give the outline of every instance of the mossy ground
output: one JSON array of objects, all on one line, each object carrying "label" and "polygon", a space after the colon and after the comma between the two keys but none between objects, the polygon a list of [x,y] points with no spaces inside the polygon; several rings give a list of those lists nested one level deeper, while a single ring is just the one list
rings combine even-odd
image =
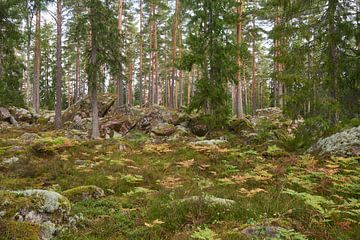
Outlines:
[{"label": "mossy ground", "polygon": [[[129,239],[247,239],[241,232],[245,227],[255,225],[269,225],[292,229],[308,239],[357,239],[360,234],[359,194],[360,190],[360,169],[359,158],[316,158],[306,155],[298,155],[286,153],[273,145],[267,146],[244,145],[242,140],[230,133],[226,133],[231,146],[218,148],[189,145],[190,140],[171,142],[164,142],[160,140],[154,143],[147,141],[149,137],[140,133],[133,134],[123,140],[77,141],[62,138],[63,134],[42,129],[26,129],[40,134],[43,139],[29,146],[24,145],[18,138],[25,130],[11,130],[1,131],[0,148],[0,160],[16,155],[20,157],[20,162],[10,165],[0,164],[0,190],[49,189],[61,192],[79,186],[95,185],[105,190],[106,197],[96,200],[86,200],[74,203],[72,209],[72,214],[83,215],[83,220],[79,221],[76,228],[63,233],[56,240]],[[181,201],[192,196],[206,195],[236,201],[232,206],[206,204],[204,201]],[[0,237],[9,232],[9,227],[13,222],[0,222]],[[13,146],[24,146],[25,150],[16,153],[7,151]],[[23,231],[35,231],[32,226],[28,230],[16,225],[18,235]],[[288,236],[281,239],[302,239]]]}]

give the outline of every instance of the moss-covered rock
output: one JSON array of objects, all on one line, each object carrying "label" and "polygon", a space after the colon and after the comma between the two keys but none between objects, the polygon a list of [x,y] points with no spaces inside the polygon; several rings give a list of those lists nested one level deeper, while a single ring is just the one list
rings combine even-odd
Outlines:
[{"label": "moss-covered rock", "polygon": [[[2,215],[1,219],[4,223],[4,229],[0,229],[0,235],[5,233],[9,235],[10,239],[27,239],[29,238],[17,238],[17,233],[26,232],[28,227],[29,231],[34,233],[29,239],[40,239],[44,240],[51,239],[54,234],[62,229],[67,223],[71,207],[69,200],[65,197],[53,191],[39,190],[33,189],[35,190],[15,191],[0,191],[0,211]],[[19,223],[13,223],[14,220]],[[25,225],[20,223],[26,223]]]},{"label": "moss-covered rock", "polygon": [[239,119],[234,119],[230,120],[229,125],[230,130],[231,130],[239,134],[243,134],[243,132],[252,132],[254,131],[254,127],[250,121],[251,120],[249,120],[245,118],[237,118]]},{"label": "moss-covered rock", "polygon": [[33,133],[24,133],[20,138],[24,143],[29,144],[33,143],[36,140],[40,138],[41,137],[37,134]]},{"label": "moss-covered rock", "polygon": [[64,149],[65,149],[74,145],[75,141],[63,137],[55,138],[47,137],[49,138],[44,138],[36,140],[31,146],[32,149],[34,153],[39,154],[53,154],[57,151]]},{"label": "moss-covered rock", "polygon": [[173,134],[176,130],[175,126],[173,124],[165,123],[161,123],[152,128],[152,131],[155,135],[160,136],[169,136]]},{"label": "moss-covered rock", "polygon": [[70,201],[75,202],[91,199],[97,199],[101,198],[105,196],[104,190],[98,187],[93,185],[88,185],[90,186],[81,186],[64,191],[62,194],[67,197]]}]

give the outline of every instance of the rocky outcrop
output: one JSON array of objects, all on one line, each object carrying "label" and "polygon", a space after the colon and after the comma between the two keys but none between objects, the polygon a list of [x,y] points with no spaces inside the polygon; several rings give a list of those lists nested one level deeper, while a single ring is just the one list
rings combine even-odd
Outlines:
[{"label": "rocky outcrop", "polygon": [[3,107],[0,107],[0,121],[5,121],[11,123],[13,125],[18,126],[18,122],[16,120],[11,114],[9,110]]},{"label": "rocky outcrop", "polygon": [[256,114],[257,118],[265,118],[269,120],[275,120],[280,118],[281,116],[282,118],[283,113],[281,109],[276,107],[270,107],[272,108],[268,108],[260,109],[256,110]]},{"label": "rocky outcrop", "polygon": [[14,117],[14,118],[18,120],[16,121],[28,123],[30,124],[34,123],[34,117],[32,113],[29,110],[22,108],[11,107],[9,110],[10,112]]},{"label": "rocky outcrop", "polygon": [[[51,239],[56,233],[60,231],[69,224],[70,217],[69,217],[71,205],[68,199],[56,192],[43,190],[37,190],[16,191],[0,191],[0,212],[3,212],[1,219],[5,220],[5,222],[11,223],[12,220],[20,224],[24,223],[37,228],[40,231],[35,231],[37,229],[32,229],[33,231],[38,233],[38,239],[45,240]],[[17,236],[18,232],[10,232],[10,236],[12,235]]]},{"label": "rocky outcrop", "polygon": [[[90,97],[87,97],[79,101],[69,108],[64,112],[62,117],[64,122],[73,121],[73,120],[76,115],[80,115],[82,119],[83,118],[87,118],[91,117],[91,112]],[[109,95],[101,95],[97,97],[99,98],[98,99],[99,117],[103,117],[109,112],[110,108],[114,105],[116,98],[115,96]]]},{"label": "rocky outcrop", "polygon": [[311,153],[321,154],[319,155],[328,154],[338,156],[360,156],[360,126],[353,128],[335,134],[329,137],[320,140],[307,151]]}]

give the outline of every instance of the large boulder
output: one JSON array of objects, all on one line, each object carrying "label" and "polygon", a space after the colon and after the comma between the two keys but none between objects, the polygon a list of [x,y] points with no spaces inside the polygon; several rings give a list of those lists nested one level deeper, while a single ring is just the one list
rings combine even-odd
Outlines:
[{"label": "large boulder", "polygon": [[[79,101],[67,109],[63,114],[63,122],[72,121],[76,115],[80,115],[83,118],[87,118],[91,117],[91,108],[90,97],[87,97]],[[112,95],[99,95],[97,100],[98,100],[99,117],[104,117],[109,111],[114,104],[116,99],[116,97]]]},{"label": "large boulder", "polygon": [[0,107],[0,121],[6,121],[12,124],[17,126],[18,124],[16,120],[11,114],[9,110],[3,107]]},{"label": "large boulder", "polygon": [[13,107],[9,109],[11,114],[12,114],[17,121],[21,122],[25,122],[31,124],[34,122],[34,117],[32,113],[28,110],[23,108],[19,108]]},{"label": "large boulder", "polygon": [[234,119],[230,120],[229,125],[230,130],[231,130],[239,134],[243,134],[245,132],[254,132],[254,127],[251,122],[251,121],[245,118],[236,118],[238,119]]},{"label": "large boulder", "polygon": [[155,135],[160,136],[169,136],[175,133],[176,132],[176,128],[173,124],[165,123],[160,123],[152,128],[152,131]]},{"label": "large boulder", "polygon": [[320,140],[309,149],[309,152],[323,155],[324,154],[328,154],[338,156],[360,156],[360,126],[358,126],[335,134],[329,137]]},{"label": "large boulder", "polygon": [[[0,212],[2,212],[1,218],[6,224],[6,226],[13,224],[19,227],[29,226],[34,237],[29,239],[37,239],[46,240],[50,239],[58,232],[68,225],[70,219],[69,215],[71,206],[69,200],[65,197],[56,192],[43,190],[35,190],[15,191],[0,191]],[[16,229],[7,233],[11,239],[15,239],[19,235],[18,229]],[[34,238],[37,234],[39,238]],[[26,229],[22,229],[22,231],[26,231]]]},{"label": "large boulder", "polygon": [[11,115],[8,109],[4,108],[5,107],[0,107],[0,121],[7,121],[11,116]]},{"label": "large boulder", "polygon": [[209,131],[209,129],[207,125],[198,117],[194,117],[189,120],[189,125],[188,123],[191,132],[195,135],[201,137],[205,136]]},{"label": "large boulder", "polygon": [[101,125],[100,129],[103,135],[107,135],[111,137],[114,137],[114,135],[118,134],[122,136],[125,136],[129,131],[133,129],[136,125],[137,123],[135,118],[134,120],[131,116],[119,115],[117,117],[113,117],[109,119],[103,119]]}]

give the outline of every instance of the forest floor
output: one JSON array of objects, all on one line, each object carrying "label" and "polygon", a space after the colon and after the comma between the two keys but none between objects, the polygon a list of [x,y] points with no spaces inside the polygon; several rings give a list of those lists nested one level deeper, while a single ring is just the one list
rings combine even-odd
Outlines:
[{"label": "forest floor", "polygon": [[[235,134],[228,132],[213,133],[212,137],[225,136],[228,142],[224,144],[198,145],[194,143],[197,139],[182,139],[174,141],[160,138],[154,139],[142,132],[134,131],[123,139],[95,140],[76,140],[65,138],[63,132],[36,127],[12,128],[0,132],[0,155],[2,159],[17,157],[12,162],[0,163],[0,190],[46,189],[62,193],[66,190],[81,186],[96,185],[104,190],[106,196],[99,198],[78,199],[72,202],[71,215],[79,217],[76,226],[58,234],[56,240],[135,239],[225,239],[360,239],[359,198],[359,188],[360,170],[359,158],[327,157],[316,157],[306,154],[289,153],[275,145],[263,146],[244,144]],[[0,218],[0,239],[33,239],[25,228],[16,228],[18,238],[12,238],[9,223]],[[41,139],[30,145],[20,138],[25,133],[35,132]]]}]

